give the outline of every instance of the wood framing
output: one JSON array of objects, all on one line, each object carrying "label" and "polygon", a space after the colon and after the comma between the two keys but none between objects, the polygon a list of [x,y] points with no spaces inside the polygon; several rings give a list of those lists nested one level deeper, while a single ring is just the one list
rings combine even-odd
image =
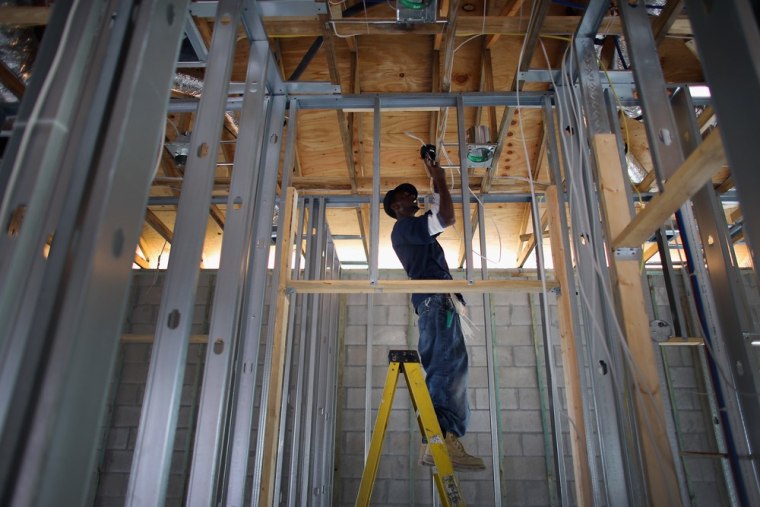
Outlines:
[{"label": "wood framing", "polygon": [[547,217],[555,277],[560,287],[560,293],[558,299],[558,311],[562,360],[568,416],[574,422],[570,427],[570,438],[573,468],[576,486],[575,491],[577,505],[592,505],[594,501],[590,478],[581,390],[578,381],[581,374],[577,360],[575,334],[572,317],[572,309],[568,289],[568,268],[565,264],[565,257],[562,236],[560,213],[565,213],[564,209],[560,211],[556,186],[550,185],[546,191]]},{"label": "wood framing", "polygon": [[712,176],[727,163],[719,133],[717,127],[708,136],[689,156],[665,184],[663,192],[655,196],[643,211],[639,212],[622,230],[613,241],[613,248],[629,247],[634,248],[639,247],[675,212],[693,195],[706,184],[711,181]]},{"label": "wood framing", "polygon": [[[664,402],[661,391],[653,341],[650,334],[639,263],[638,259],[622,260],[609,252],[608,256],[611,261],[618,315],[632,362],[631,369],[638,425],[641,429],[640,441],[651,502],[659,506],[682,504],[678,489],[674,458],[667,436],[665,419],[666,415]],[[602,206],[602,221],[605,225],[607,238],[617,237],[631,218],[624,212],[628,207],[623,168],[614,134],[597,134],[591,140],[597,168]]]},{"label": "wood framing", "polygon": [[296,224],[295,204],[298,195],[292,186],[287,189],[285,204],[283,208],[282,253],[280,260],[277,290],[273,340],[272,359],[266,408],[266,423],[264,428],[263,449],[263,459],[259,505],[264,506],[275,505],[274,494],[275,477],[277,468],[277,447],[280,425],[282,420],[281,405],[283,390],[284,369],[287,331],[287,322],[290,300],[286,289],[289,282]]},{"label": "wood framing", "polygon": [[[506,280],[477,280],[471,283],[465,280],[380,280],[373,284],[368,280],[289,280],[286,287],[298,293],[447,293],[451,292],[470,293],[510,292],[529,293],[543,293],[542,281],[538,280],[508,279]],[[557,287],[556,282],[547,281],[546,285],[549,289]]]}]

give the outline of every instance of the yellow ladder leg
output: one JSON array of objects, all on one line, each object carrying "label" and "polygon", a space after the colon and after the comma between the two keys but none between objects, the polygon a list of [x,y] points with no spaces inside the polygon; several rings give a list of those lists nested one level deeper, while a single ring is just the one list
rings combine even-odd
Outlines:
[{"label": "yellow ladder leg", "polygon": [[390,362],[384,389],[375,425],[371,442],[364,469],[355,506],[368,506],[374,485],[384,438],[391,410],[399,374],[401,367],[399,362]]},{"label": "yellow ladder leg", "polygon": [[391,350],[389,354],[389,367],[381,401],[355,505],[365,507],[369,504],[376,476],[384,438],[388,423],[399,374],[403,370],[421,434],[426,438],[437,469],[433,475],[440,499],[444,507],[464,507],[464,502],[446,447],[443,437],[422,372],[418,353],[413,350]]},{"label": "yellow ladder leg", "polygon": [[426,385],[419,362],[404,362],[403,366],[405,377],[417,418],[421,433],[425,436],[437,470],[434,477],[441,501],[444,507],[465,505],[459,484],[454,473],[453,466],[448,455],[442,431],[438,422],[429,392]]}]

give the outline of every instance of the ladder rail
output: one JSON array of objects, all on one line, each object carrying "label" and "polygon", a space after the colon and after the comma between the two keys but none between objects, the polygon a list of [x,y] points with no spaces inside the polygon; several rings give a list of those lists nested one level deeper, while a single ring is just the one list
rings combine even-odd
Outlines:
[{"label": "ladder rail", "polygon": [[369,450],[365,460],[365,465],[355,506],[368,506],[374,486],[384,439],[391,411],[399,374],[403,371],[406,384],[421,434],[425,437],[434,460],[433,478],[443,507],[458,506],[464,507],[464,503],[458,482],[454,473],[454,469],[448,454],[442,431],[438,422],[429,392],[427,388],[417,351],[389,351],[389,367]]}]

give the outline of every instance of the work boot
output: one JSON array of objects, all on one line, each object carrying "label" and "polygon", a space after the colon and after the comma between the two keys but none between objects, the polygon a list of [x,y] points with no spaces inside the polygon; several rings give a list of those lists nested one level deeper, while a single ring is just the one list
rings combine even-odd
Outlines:
[{"label": "work boot", "polygon": [[[463,445],[454,434],[448,433],[445,438],[446,448],[453,467],[456,471],[480,471],[486,468],[482,459],[467,453]],[[429,447],[426,447],[424,455],[422,456],[421,463],[428,466],[435,466],[434,459]]]}]

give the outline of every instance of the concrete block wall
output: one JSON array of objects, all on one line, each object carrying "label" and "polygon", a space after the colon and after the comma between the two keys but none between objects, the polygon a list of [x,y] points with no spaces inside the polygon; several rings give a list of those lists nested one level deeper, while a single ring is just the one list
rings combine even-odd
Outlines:
[{"label": "concrete block wall", "polygon": [[[536,357],[535,339],[541,340],[539,301],[524,294],[492,294],[494,332],[494,363],[499,387],[498,398],[499,442],[491,442],[487,360],[484,327],[483,295],[466,295],[469,315],[479,329],[468,345],[470,366],[468,395],[471,412],[470,426],[462,441],[468,451],[483,458],[488,469],[483,472],[459,472],[458,477],[468,505],[493,505],[495,501],[493,447],[498,451],[496,466],[502,469],[500,484],[503,503],[507,505],[550,505],[546,455],[542,425],[542,397],[537,368],[544,360]],[[338,415],[342,420],[335,490],[335,505],[354,505],[363,469],[365,438],[365,399],[368,322],[368,295],[353,294],[347,296],[346,349],[342,389],[344,402]],[[411,410],[406,385],[399,381],[372,497],[372,505],[433,505],[433,485],[429,468],[418,464],[420,449],[419,430]],[[387,353],[390,349],[416,348],[418,336],[415,316],[407,294],[375,294],[372,312],[374,323],[371,351],[372,363],[371,426],[375,422],[388,367]],[[406,279],[402,272],[383,272],[382,278]],[[551,309],[550,316],[552,332],[558,337],[555,312]],[[366,278],[366,273],[351,272],[343,277]]]},{"label": "concrete block wall", "polygon": [[[469,398],[472,414],[469,432],[462,440],[469,452],[483,457],[489,469],[481,473],[459,473],[459,477],[468,505],[494,505],[493,445],[499,452],[497,463],[503,505],[550,505],[552,489],[547,468],[545,428],[547,389],[541,348],[541,321],[537,297],[526,294],[493,294],[492,300],[495,340],[493,362],[496,370],[499,442],[491,441],[486,347],[483,329],[484,310],[482,296],[467,295],[469,314],[480,330],[468,345],[470,361]],[[338,414],[333,495],[333,505],[353,505],[363,468],[365,433],[365,381],[367,362],[368,295],[355,294],[342,296],[344,317]],[[152,345],[148,343],[122,343],[99,467],[94,505],[123,505]],[[433,505],[433,489],[429,468],[418,465],[420,440],[404,383],[399,384],[373,496],[373,505]],[[683,451],[713,452],[712,429],[704,408],[705,397],[696,355],[684,346],[663,349],[663,366],[667,371]],[[374,296],[374,330],[371,349],[372,379],[370,426],[374,424],[387,369],[387,352],[394,348],[416,348],[417,329],[408,294],[379,294]],[[205,345],[190,345],[167,504],[181,506],[194,438],[193,430],[205,356]],[[136,273],[124,333],[130,335],[153,335],[160,300],[163,274]],[[723,504],[722,476],[717,461],[694,455],[683,458],[694,506]],[[207,334],[215,279],[214,272],[204,272],[200,279],[192,334]],[[654,274],[649,277],[653,318],[670,320],[662,275]],[[555,377],[564,414],[565,407],[560,346],[554,345]],[[555,300],[550,296],[549,320],[553,343],[558,343]],[[565,422],[565,462],[572,493],[572,471],[567,430]],[[364,272],[344,272],[344,278],[367,278]],[[403,272],[384,272],[381,277],[404,279]],[[493,278],[515,275],[511,273],[492,273]],[[258,417],[254,415],[253,443]]]},{"label": "concrete block wall", "polygon": [[[106,420],[108,427],[102,444],[98,469],[98,480],[94,494],[94,506],[123,506],[125,499],[140,418],[141,410],[152,349],[152,343],[145,340],[154,334],[164,278],[164,273],[138,272],[133,275],[130,304],[124,328],[124,334],[127,339],[140,341],[122,341]],[[183,505],[194,435],[194,430],[206,351],[206,346],[201,344],[191,344],[188,349],[187,360],[168,486],[166,506]],[[191,334],[207,334],[216,272],[205,271],[200,275]]]}]

